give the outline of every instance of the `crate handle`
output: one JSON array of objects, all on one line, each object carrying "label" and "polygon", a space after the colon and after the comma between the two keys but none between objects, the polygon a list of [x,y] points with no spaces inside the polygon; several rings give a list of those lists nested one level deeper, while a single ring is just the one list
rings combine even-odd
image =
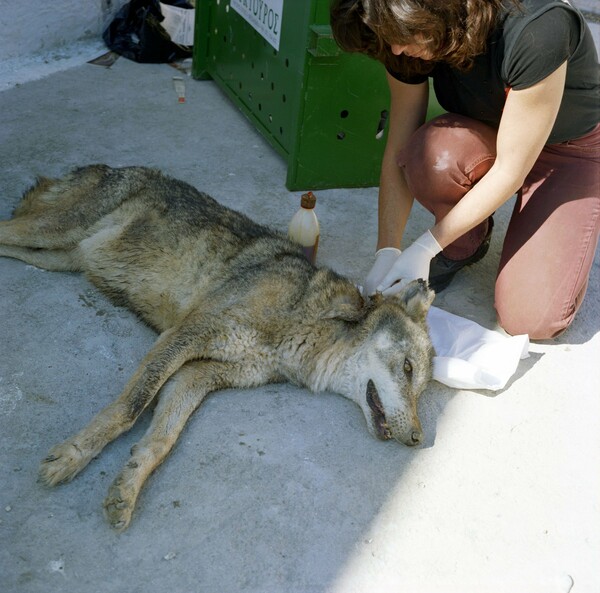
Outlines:
[{"label": "crate handle", "polygon": [[340,55],[341,50],[334,39],[330,25],[310,25],[310,31],[309,46],[307,51],[314,57],[334,57]]}]

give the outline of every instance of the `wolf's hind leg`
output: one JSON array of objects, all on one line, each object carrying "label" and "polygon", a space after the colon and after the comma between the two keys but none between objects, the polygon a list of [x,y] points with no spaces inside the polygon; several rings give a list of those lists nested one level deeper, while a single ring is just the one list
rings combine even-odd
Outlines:
[{"label": "wolf's hind leg", "polygon": [[73,247],[88,235],[89,229],[99,220],[111,212],[130,196],[140,191],[148,174],[142,169],[112,169],[105,165],[90,165],[75,170],[60,179],[38,178],[37,183],[25,192],[11,219],[0,222],[0,244],[37,248],[62,249]]},{"label": "wolf's hind leg", "polygon": [[[234,386],[249,386],[249,382],[244,379],[244,371],[241,366],[233,363],[206,360],[186,363],[163,388],[148,431],[140,441],[132,448],[130,460],[113,482],[104,503],[105,514],[109,522],[114,529],[121,531],[128,527],[139,494],[148,476],[162,463],[177,441],[188,419],[210,392]],[[268,382],[266,375],[263,381],[255,375],[250,382],[255,385]]]},{"label": "wolf's hind leg", "polygon": [[8,257],[17,259],[29,264],[45,270],[54,271],[76,272],[81,270],[81,266],[75,250],[53,250],[39,249],[0,244],[0,257]]},{"label": "wolf's hind leg", "polygon": [[87,235],[88,227],[77,225],[69,225],[59,219],[56,215],[26,215],[13,218],[9,220],[0,221],[0,245],[10,245],[42,249],[64,249],[73,247]]}]

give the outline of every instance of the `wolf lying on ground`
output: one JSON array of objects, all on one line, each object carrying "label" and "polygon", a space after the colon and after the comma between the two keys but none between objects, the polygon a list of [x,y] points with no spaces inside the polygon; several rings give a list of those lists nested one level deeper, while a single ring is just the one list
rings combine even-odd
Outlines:
[{"label": "wolf lying on ground", "polygon": [[145,436],[133,447],[130,460],[111,485],[104,506],[108,522],[117,530],[128,528],[137,498],[146,479],[170,452],[189,417],[209,392],[225,388],[255,387],[272,382],[289,381],[316,391],[330,390],[353,400],[362,408],[369,430],[380,439],[393,438],[410,446],[421,443],[422,431],[417,412],[417,400],[431,377],[433,351],[424,320],[434,295],[423,281],[411,282],[398,296],[365,302],[353,283],[328,269],[315,267],[304,258],[301,247],[277,233],[222,205],[187,184],[144,167],[114,169],[101,164],[79,168],[58,181],[42,178],[24,195],[11,220],[0,222],[0,256],[12,257],[51,271],[81,271],[117,305],[128,307],[161,334],[119,397],[98,413],[84,429],[51,450],[40,466],[40,477],[48,486],[71,480],[110,442],[131,427],[142,412],[155,398],[159,399]]}]

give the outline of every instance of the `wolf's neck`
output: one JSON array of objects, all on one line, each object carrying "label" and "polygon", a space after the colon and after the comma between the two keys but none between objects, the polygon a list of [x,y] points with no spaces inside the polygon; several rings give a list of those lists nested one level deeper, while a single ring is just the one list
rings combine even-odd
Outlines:
[{"label": "wolf's neck", "polygon": [[320,330],[318,343],[304,342],[298,350],[298,361],[302,368],[300,372],[308,387],[314,391],[325,391],[344,392],[348,386],[347,366],[350,360],[356,357],[356,348],[350,335],[342,335],[326,326],[330,325],[325,321]]}]

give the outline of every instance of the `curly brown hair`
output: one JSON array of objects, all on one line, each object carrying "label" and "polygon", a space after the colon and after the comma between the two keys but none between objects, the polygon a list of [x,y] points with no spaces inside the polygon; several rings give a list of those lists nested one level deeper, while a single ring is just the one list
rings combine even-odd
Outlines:
[{"label": "curly brown hair", "polygon": [[[339,46],[346,51],[364,53],[384,63],[388,69],[410,75],[429,73],[436,61],[442,61],[461,70],[467,70],[472,64],[475,57],[485,51],[490,34],[509,4],[518,9],[520,0],[333,0],[330,8],[331,26],[334,37]],[[405,45],[413,43],[416,36],[425,39],[425,47],[434,60],[428,61],[404,55],[394,56],[390,49],[391,44]]]}]

